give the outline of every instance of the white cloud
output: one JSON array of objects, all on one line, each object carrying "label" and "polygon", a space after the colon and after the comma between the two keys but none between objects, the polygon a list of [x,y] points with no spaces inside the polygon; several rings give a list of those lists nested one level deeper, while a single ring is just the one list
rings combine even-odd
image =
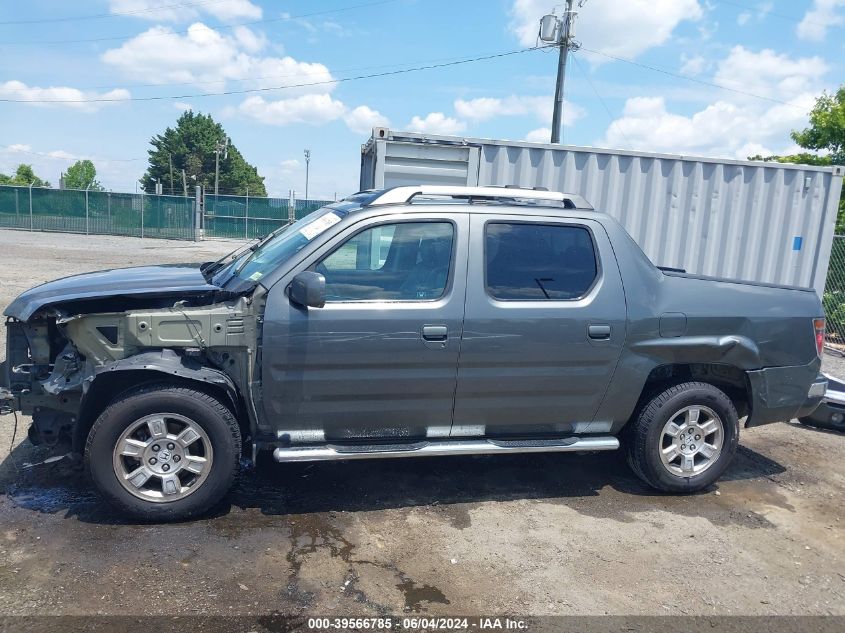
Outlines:
[{"label": "white cloud", "polygon": [[126,16],[160,22],[183,22],[197,18],[203,12],[224,21],[236,19],[260,19],[263,14],[262,9],[248,0],[214,0],[202,3],[185,3],[169,2],[161,0],[109,0],[109,12],[114,13],[125,14]]},{"label": "white cloud", "polygon": [[503,99],[499,98],[482,97],[470,100],[457,99],[454,104],[456,114],[461,117],[479,121],[489,120],[496,117],[531,114],[542,120],[551,119],[553,103],[552,97],[519,96],[513,95]]},{"label": "white cloud", "polygon": [[[200,22],[191,25],[184,35],[173,33],[164,27],[156,26],[124,43],[118,48],[108,50],[102,56],[103,61],[121,70],[128,76],[136,77],[141,76],[154,83],[191,82],[206,83],[250,79],[243,85],[259,88],[334,81],[326,65],[298,61],[289,56],[281,57],[263,57],[252,54],[265,45],[264,38],[243,27],[239,27],[233,36],[226,36]],[[288,89],[286,94],[299,95],[318,92],[327,93],[334,89],[334,82]]]},{"label": "white cloud", "polygon": [[690,57],[685,54],[682,54],[681,59],[682,64],[680,70],[681,74],[692,75],[700,75],[707,67],[707,60],[702,56],[698,55]]},{"label": "white cloud", "polygon": [[312,125],[321,125],[342,119],[351,131],[367,135],[375,125],[389,125],[389,120],[376,110],[363,105],[350,110],[342,101],[334,99],[329,94],[309,94],[294,98],[275,100],[267,100],[260,96],[250,96],[239,105],[238,112],[262,123],[281,126],[298,123]]},{"label": "white cloud", "polygon": [[[636,97],[627,100],[622,117],[609,127],[600,145],[612,147],[629,147],[657,152],[702,154],[714,156],[745,159],[750,147],[755,147],[754,153],[765,146],[767,154],[778,150],[768,148],[782,145],[787,141],[790,130],[803,124],[807,115],[797,108],[778,105],[769,108],[753,109],[722,100],[716,102],[689,116],[669,112],[663,97]],[[814,100],[810,97],[803,100],[809,110]]]},{"label": "white cloud", "polygon": [[178,110],[182,111],[186,111],[193,110],[192,104],[185,102],[174,102],[172,105]]},{"label": "white cloud", "polygon": [[766,97],[789,101],[795,96],[816,86],[818,82],[829,70],[827,63],[820,57],[792,58],[785,54],[778,54],[768,48],[755,52],[740,46],[735,46],[726,58],[720,62],[714,77],[716,84]]},{"label": "white cloud", "polygon": [[767,154],[783,152],[792,146],[789,136],[790,131],[807,125],[807,115],[821,89],[822,78],[828,67],[818,58],[793,58],[767,50],[753,52],[739,46],[731,50],[727,57],[719,62],[714,78],[714,82],[766,97],[790,102],[774,104],[742,94],[726,93],[718,100],[691,114],[681,114],[670,111],[664,98],[659,96],[628,98],[621,117],[612,123],[599,143],[604,146],[621,147],[673,153],[689,153],[744,159],[751,154],[762,153]]},{"label": "white cloud", "polygon": [[238,26],[233,31],[235,38],[244,50],[250,53],[256,53],[262,50],[267,45],[267,37],[262,33],[257,33],[244,26]]},{"label": "white cloud", "polygon": [[261,7],[254,4],[248,0],[229,0],[225,2],[211,2],[200,7],[205,11],[221,20],[228,20],[244,18],[247,19],[260,19],[264,16]]},{"label": "white cloud", "polygon": [[529,142],[548,143],[550,142],[551,134],[551,129],[543,127],[531,131],[526,134],[525,140]]},{"label": "white cloud", "polygon": [[815,41],[824,41],[828,28],[842,26],[845,22],[845,10],[845,0],[814,0],[812,7],[808,10],[801,22],[796,26],[796,33],[800,39]]},{"label": "white cloud", "polygon": [[308,94],[297,97],[272,101],[268,101],[260,96],[250,96],[240,104],[239,109],[241,113],[266,124],[282,126],[297,123],[312,125],[320,125],[343,117],[346,112],[346,108],[344,104],[327,94]]},{"label": "white cloud", "polygon": [[[505,98],[482,97],[469,100],[457,99],[454,104],[456,116],[476,121],[484,121],[503,116],[519,116],[530,115],[541,121],[549,121],[552,117],[554,103],[552,96],[526,96],[512,95]],[[565,100],[563,112],[563,119],[564,125],[570,125],[584,114],[584,109]]]},{"label": "white cloud", "polygon": [[[117,89],[102,93],[81,90],[69,87],[49,87],[45,88],[30,86],[20,81],[13,80],[0,83],[0,97],[28,103],[33,106],[52,107],[64,107],[86,112],[95,112],[104,106],[117,104],[122,100],[130,98],[130,92],[124,89]],[[108,99],[113,101],[94,102],[86,101],[93,99]],[[54,101],[57,103],[45,103],[41,101]]]},{"label": "white cloud", "polygon": [[364,105],[355,108],[349,112],[344,117],[345,122],[352,132],[363,134],[370,134],[372,128],[378,126],[385,127],[389,127],[389,120],[379,112]]},{"label": "white cloud", "polygon": [[[770,153],[780,153],[793,146],[788,136],[791,130],[805,126],[809,109],[824,85],[824,76],[829,70],[827,63],[819,57],[796,58],[769,50],[753,51],[737,45],[723,59],[705,63],[703,73],[713,66],[709,80],[740,92],[721,92],[717,100],[692,112],[675,113],[663,97],[629,99],[622,117],[610,126],[600,144],[621,147],[677,153],[683,152],[735,158],[744,158],[763,149]],[[773,100],[768,102],[751,95],[756,95]],[[782,105],[779,101],[789,102],[794,105]]]},{"label": "white cloud", "polygon": [[409,131],[421,133],[449,135],[456,134],[466,129],[466,123],[451,117],[447,117],[443,112],[433,112],[422,118],[419,116],[414,116],[410,123],[406,126]]},{"label": "white cloud", "polygon": [[299,160],[295,159],[290,159],[281,161],[280,166],[283,171],[292,171],[299,168],[300,164]]},{"label": "white cloud", "polygon": [[775,6],[772,0],[767,0],[763,2],[758,2],[753,9],[740,12],[737,16],[737,25],[744,26],[753,21],[758,23],[762,23]]},{"label": "white cloud", "polygon": [[[688,20],[697,20],[704,14],[698,0],[614,0],[592,0],[579,11],[575,30],[576,38],[590,48],[621,56],[633,57],[650,48],[661,45],[669,39],[674,29],[682,22]],[[536,42],[540,18],[555,6],[547,0],[513,0],[510,27],[524,46],[533,46]]]}]

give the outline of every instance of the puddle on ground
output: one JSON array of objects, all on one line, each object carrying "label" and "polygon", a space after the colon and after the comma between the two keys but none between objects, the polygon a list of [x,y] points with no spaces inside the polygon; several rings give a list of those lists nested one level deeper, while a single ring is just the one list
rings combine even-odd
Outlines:
[{"label": "puddle on ground", "polygon": [[451,604],[442,591],[435,587],[430,585],[424,584],[419,585],[410,578],[403,576],[400,583],[395,586],[403,592],[405,603],[405,611],[419,612],[423,610],[422,603],[426,602],[430,603]]}]

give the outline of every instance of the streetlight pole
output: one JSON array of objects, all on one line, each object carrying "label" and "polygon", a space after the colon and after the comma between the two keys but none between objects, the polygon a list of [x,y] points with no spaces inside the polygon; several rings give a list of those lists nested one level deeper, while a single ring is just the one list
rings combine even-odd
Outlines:
[{"label": "streetlight pole", "polygon": [[304,153],[306,164],[306,171],[305,194],[305,200],[307,201],[309,198],[309,183],[310,169],[311,149],[305,149]]}]

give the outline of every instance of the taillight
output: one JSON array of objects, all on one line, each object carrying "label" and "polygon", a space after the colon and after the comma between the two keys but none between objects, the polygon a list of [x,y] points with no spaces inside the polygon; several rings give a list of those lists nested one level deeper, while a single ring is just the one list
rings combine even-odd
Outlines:
[{"label": "taillight", "polygon": [[826,322],[824,318],[813,319],[815,338],[818,356],[821,357],[823,352],[825,337],[825,330]]}]

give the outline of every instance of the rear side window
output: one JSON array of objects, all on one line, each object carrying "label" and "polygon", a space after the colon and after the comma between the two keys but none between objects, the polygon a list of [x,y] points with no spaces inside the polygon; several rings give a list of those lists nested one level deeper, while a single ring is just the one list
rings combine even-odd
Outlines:
[{"label": "rear side window", "polygon": [[549,300],[572,300],[582,297],[591,287],[597,276],[597,266],[595,250],[589,231],[583,227],[543,224],[494,222],[487,224],[485,233],[486,283],[488,293],[494,298],[500,300],[540,301]]}]

